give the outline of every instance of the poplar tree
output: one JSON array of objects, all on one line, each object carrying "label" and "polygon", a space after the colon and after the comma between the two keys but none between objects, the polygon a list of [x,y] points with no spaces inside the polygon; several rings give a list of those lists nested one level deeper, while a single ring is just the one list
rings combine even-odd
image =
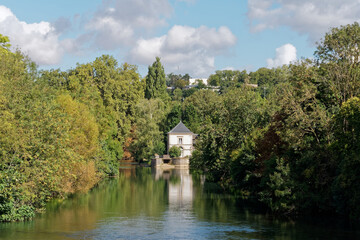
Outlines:
[{"label": "poplar tree", "polygon": [[156,61],[148,68],[148,73],[146,77],[145,98],[149,99],[154,98],[162,98],[160,99],[165,100],[168,98],[166,90],[166,80],[164,68],[161,63],[159,57],[156,57]]}]

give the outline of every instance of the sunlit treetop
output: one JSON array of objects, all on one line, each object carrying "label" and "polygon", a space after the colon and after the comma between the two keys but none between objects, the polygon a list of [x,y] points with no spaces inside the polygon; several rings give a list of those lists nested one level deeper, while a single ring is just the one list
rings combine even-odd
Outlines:
[{"label": "sunlit treetop", "polygon": [[4,50],[9,51],[9,49],[11,45],[9,42],[10,42],[9,38],[6,36],[2,36],[4,35],[0,34],[0,48],[1,46],[0,50],[2,51]]}]

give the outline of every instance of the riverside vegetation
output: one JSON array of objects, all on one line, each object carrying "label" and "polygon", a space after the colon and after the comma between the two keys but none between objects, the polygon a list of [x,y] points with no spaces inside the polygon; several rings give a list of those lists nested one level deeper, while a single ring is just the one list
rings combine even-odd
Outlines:
[{"label": "riverside vegetation", "polygon": [[[113,57],[105,55],[90,63],[78,65],[73,69],[64,72],[59,70],[38,71],[35,64],[19,51],[11,52],[8,37],[0,36],[0,221],[28,220],[52,198],[62,198],[76,192],[86,192],[106,176],[117,175],[120,158],[141,161],[150,159],[153,154],[165,153],[166,133],[181,120],[194,132],[199,134],[191,162],[191,169],[205,173],[208,181],[216,182],[225,190],[243,198],[262,202],[275,213],[284,214],[317,213],[336,213],[355,219],[360,219],[360,91],[360,25],[355,23],[330,30],[318,44],[313,59],[304,59],[296,63],[273,69],[261,68],[254,72],[223,70],[209,76],[208,83],[213,86],[220,86],[220,92],[214,92],[200,81],[196,88],[185,90],[191,76],[170,74],[166,76],[159,57],[149,68],[148,75],[142,80],[135,66],[125,63],[120,66]],[[175,90],[167,91],[165,86],[174,86]]]}]

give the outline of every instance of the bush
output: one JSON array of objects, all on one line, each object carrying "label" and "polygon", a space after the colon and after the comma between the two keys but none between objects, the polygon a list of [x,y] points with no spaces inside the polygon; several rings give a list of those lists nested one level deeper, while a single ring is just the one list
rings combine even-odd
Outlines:
[{"label": "bush", "polygon": [[169,150],[169,155],[172,157],[180,157],[181,153],[181,149],[180,148],[176,146],[172,146]]}]

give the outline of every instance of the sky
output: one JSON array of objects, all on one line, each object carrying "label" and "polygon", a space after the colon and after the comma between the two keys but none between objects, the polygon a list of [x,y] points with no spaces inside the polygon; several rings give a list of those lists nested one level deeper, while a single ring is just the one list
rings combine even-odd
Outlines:
[{"label": "sky", "polygon": [[14,49],[18,48],[38,64],[39,69],[60,69],[64,71],[75,68],[77,63],[87,63],[106,53],[116,58],[119,64],[126,63],[137,65],[140,73],[143,77],[147,74],[147,69],[155,60],[156,55],[160,57],[166,73],[184,74],[188,73],[193,78],[206,78],[217,70],[239,70],[254,71],[262,67],[274,68],[300,59],[312,57],[318,43],[331,28],[360,21],[360,0],[221,0],[64,0],[60,1],[38,0],[0,0],[0,34],[8,36]]}]

